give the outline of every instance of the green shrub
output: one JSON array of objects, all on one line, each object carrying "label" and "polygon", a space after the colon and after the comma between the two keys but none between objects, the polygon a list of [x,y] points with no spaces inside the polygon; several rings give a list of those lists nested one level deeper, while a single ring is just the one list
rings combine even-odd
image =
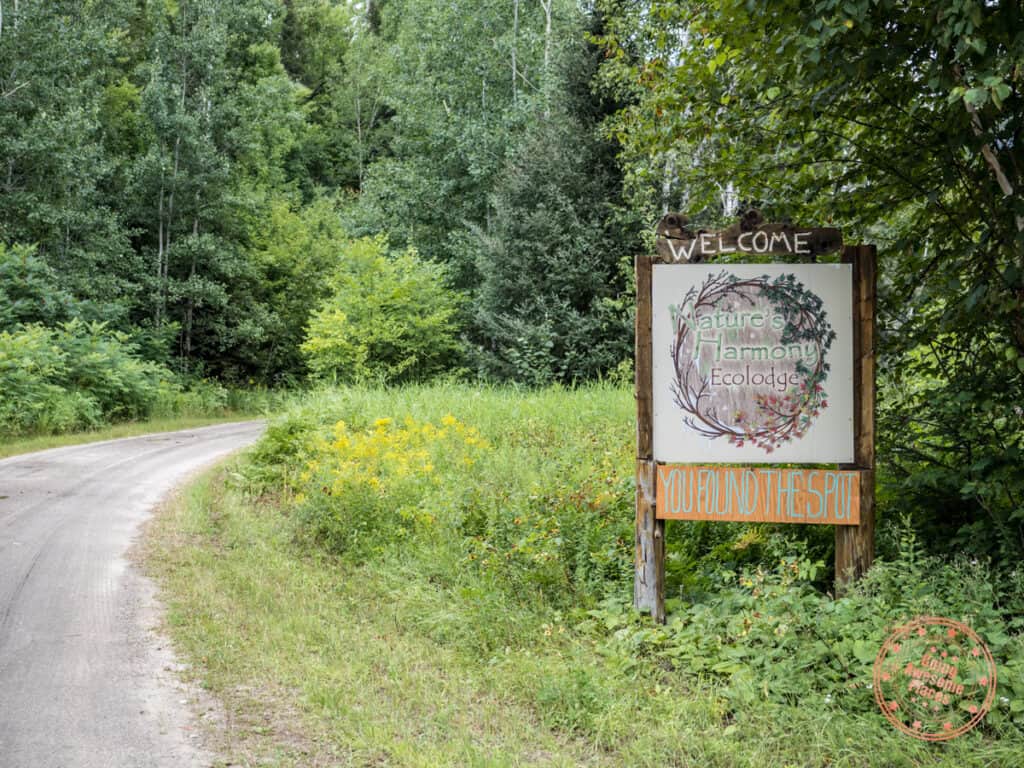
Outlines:
[{"label": "green shrub", "polygon": [[824,565],[796,558],[783,559],[773,568],[757,567],[738,572],[723,569],[711,576],[712,590],[691,600],[669,600],[670,615],[666,626],[656,626],[636,615],[624,594],[607,599],[581,628],[598,634],[609,655],[653,660],[691,676],[718,678],[724,694],[734,709],[750,709],[763,703],[823,707],[849,713],[877,711],[871,685],[873,661],[894,627],[920,615],[944,616],[968,623],[986,641],[997,662],[999,686],[995,707],[985,722],[988,728],[1024,727],[1024,618],[1024,574],[1014,573],[1000,580],[982,563],[963,560],[951,562],[919,554],[914,537],[908,537],[896,561],[878,562],[850,594],[836,600],[811,586]]},{"label": "green shrub", "polygon": [[332,295],[311,318],[306,339],[301,348],[314,378],[332,382],[374,381],[388,383],[424,380],[450,370],[460,355],[455,318],[461,298],[445,286],[445,272],[441,266],[421,260],[413,248],[399,254],[388,254],[386,239],[379,237],[351,241],[341,256],[341,266],[331,281]]},{"label": "green shrub", "polygon": [[75,319],[51,329],[35,324],[0,332],[0,434],[53,433],[95,427],[114,420],[140,418],[149,414],[162,394],[176,387],[171,372],[155,364],[137,358],[132,347],[123,336],[109,332],[103,324],[83,322]]},{"label": "green shrub", "polygon": [[65,362],[65,353],[54,342],[52,332],[39,326],[30,326],[15,333],[0,331],[0,430],[9,433],[20,434],[31,430],[40,423],[49,405],[65,391],[57,383],[61,377]]},{"label": "green shrub", "polygon": [[96,400],[105,420],[137,419],[148,415],[159,394],[161,382],[171,378],[170,372],[156,364],[139,359],[125,335],[111,332],[103,323],[86,323],[76,319],[61,325],[51,331],[54,341],[64,353],[65,367],[58,383],[69,390],[82,392]]}]

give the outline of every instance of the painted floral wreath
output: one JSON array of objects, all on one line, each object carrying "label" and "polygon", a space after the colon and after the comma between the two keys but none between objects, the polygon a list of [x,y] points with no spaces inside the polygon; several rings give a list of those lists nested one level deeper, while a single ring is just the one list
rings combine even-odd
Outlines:
[{"label": "painted floral wreath", "polygon": [[813,421],[828,404],[824,383],[830,369],[825,356],[836,336],[828,321],[821,299],[790,274],[744,278],[723,271],[715,275],[710,275],[700,287],[692,287],[680,306],[690,306],[694,317],[713,310],[728,302],[754,307],[754,295],[766,297],[785,322],[779,343],[783,345],[798,343],[815,344],[817,354],[812,367],[800,359],[795,366],[801,382],[781,393],[757,394],[755,414],[733,413],[731,419],[721,418],[711,399],[710,373],[701,374],[699,360],[683,351],[692,329],[677,308],[673,308],[674,336],[671,351],[676,376],[671,385],[675,404],[685,412],[684,423],[699,434],[712,439],[723,437],[738,447],[751,444],[770,453],[778,446],[803,436]]}]

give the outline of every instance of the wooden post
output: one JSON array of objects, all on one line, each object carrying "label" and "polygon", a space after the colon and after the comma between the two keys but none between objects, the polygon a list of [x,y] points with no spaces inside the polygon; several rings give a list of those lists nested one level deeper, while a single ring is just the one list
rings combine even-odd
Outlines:
[{"label": "wooden post", "polygon": [[656,467],[653,455],[653,394],[652,371],[652,256],[638,255],[635,263],[636,285],[635,372],[637,411],[636,517],[634,606],[638,611],[649,612],[656,621],[664,623],[665,619],[664,591],[665,557],[664,521],[656,519]]},{"label": "wooden post", "polygon": [[871,566],[874,556],[875,517],[874,512],[875,488],[875,356],[876,247],[871,245],[848,246],[843,249],[842,262],[853,264],[854,349],[854,464],[841,467],[847,469],[859,469],[863,471],[860,495],[860,524],[856,526],[837,526],[835,530],[835,573],[837,594],[841,594],[849,584],[863,576]]}]

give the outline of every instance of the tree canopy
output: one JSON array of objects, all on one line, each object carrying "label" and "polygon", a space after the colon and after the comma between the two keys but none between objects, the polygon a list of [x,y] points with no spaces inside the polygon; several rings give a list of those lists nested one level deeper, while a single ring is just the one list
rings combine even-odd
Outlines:
[{"label": "tree canopy", "polygon": [[1021,84],[1024,41],[1020,4],[959,1],[947,3],[819,0],[815,3],[736,1],[637,4],[609,0],[600,4],[606,14],[604,86],[631,103],[607,124],[623,145],[633,200],[652,214],[660,208],[685,209],[698,221],[722,220],[743,204],[760,206],[769,218],[841,226],[848,241],[876,242],[880,250],[880,439],[891,492],[948,534],[948,546],[1012,551],[1024,544],[1024,489],[1019,471],[1024,440],[1024,227]]}]

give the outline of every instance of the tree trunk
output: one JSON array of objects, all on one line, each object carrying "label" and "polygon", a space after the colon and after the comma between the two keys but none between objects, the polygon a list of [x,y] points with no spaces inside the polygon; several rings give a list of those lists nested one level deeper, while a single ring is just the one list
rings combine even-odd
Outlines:
[{"label": "tree trunk", "polygon": [[[662,192],[661,199],[663,216],[668,214],[672,208],[671,193],[676,170],[675,159],[675,153],[671,150],[665,153],[665,166],[664,175],[662,183]],[[678,210],[685,210],[681,208]]]},{"label": "tree trunk", "polygon": [[552,36],[552,12],[554,0],[540,0],[545,16],[545,37],[542,82],[541,84],[544,103],[544,118],[550,118],[550,67]]},{"label": "tree trunk", "polygon": [[[186,310],[185,325],[185,333],[183,357],[187,360],[191,358],[194,310],[195,306],[194,286],[189,285],[189,297]],[[196,252],[197,244],[193,243],[189,277],[190,283],[196,272]],[[193,217],[193,237],[197,239],[198,233],[198,216]]]},{"label": "tree trunk", "polygon": [[164,189],[162,179],[161,181],[158,205],[158,254],[156,275],[158,280],[157,285],[157,294],[154,313],[155,326],[158,328],[162,325],[162,304],[163,288],[162,284],[163,276],[164,248]]},{"label": "tree trunk", "polygon": [[364,179],[364,159],[365,155],[364,144],[364,130],[362,118],[362,101],[359,87],[357,85],[355,96],[355,106],[357,146],[358,182],[359,190],[362,191]]},{"label": "tree trunk", "polygon": [[517,101],[517,44],[519,16],[519,0],[513,0],[513,35],[511,55],[512,85],[512,101],[515,105]]}]

